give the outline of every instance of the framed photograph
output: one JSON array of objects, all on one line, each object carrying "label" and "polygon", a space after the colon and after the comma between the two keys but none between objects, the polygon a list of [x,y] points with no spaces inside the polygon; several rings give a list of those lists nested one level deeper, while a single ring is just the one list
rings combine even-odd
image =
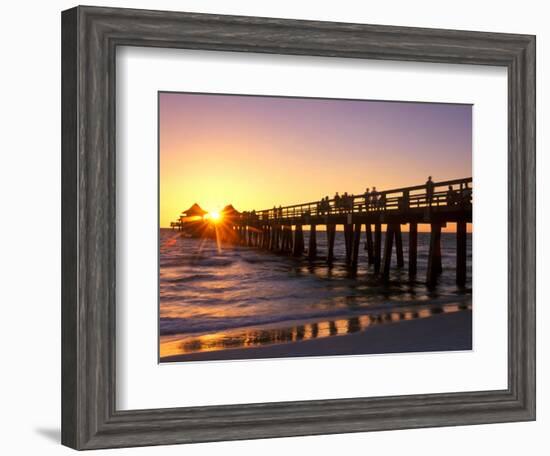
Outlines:
[{"label": "framed photograph", "polygon": [[62,13],[62,442],[75,450],[535,420],[535,36],[76,6]]}]

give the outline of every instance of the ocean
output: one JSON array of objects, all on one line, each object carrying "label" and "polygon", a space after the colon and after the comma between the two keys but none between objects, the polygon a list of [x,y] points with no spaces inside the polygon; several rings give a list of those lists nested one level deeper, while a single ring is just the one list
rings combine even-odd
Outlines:
[{"label": "ocean", "polygon": [[[382,284],[368,264],[363,236],[357,271],[351,271],[345,264],[344,232],[336,232],[334,265],[328,266],[323,258],[326,254],[326,234],[318,231],[317,238],[319,260],[313,261],[267,252],[245,246],[225,245],[218,246],[214,240],[186,238],[171,229],[160,229],[159,323],[160,357],[207,351],[249,347],[346,334],[363,330],[368,326],[397,320],[428,317],[434,314],[471,308],[471,234],[468,234],[467,264],[468,278],[465,288],[455,285],[456,234],[442,233],[441,247],[443,272],[436,287],[428,288],[425,283],[430,233],[418,233],[418,271],[416,281],[409,281],[407,269],[408,247],[408,233],[403,233],[405,268],[396,269],[395,246],[389,283]],[[306,247],[309,233],[304,231]]]}]

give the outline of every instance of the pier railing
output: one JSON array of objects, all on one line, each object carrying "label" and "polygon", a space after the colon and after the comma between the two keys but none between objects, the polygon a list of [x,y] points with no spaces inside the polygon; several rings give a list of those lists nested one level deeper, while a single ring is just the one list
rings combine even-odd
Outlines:
[{"label": "pier railing", "polygon": [[[433,193],[428,193],[427,184],[401,188],[371,192],[368,196],[364,194],[354,195],[341,195],[339,199],[334,198],[327,200],[317,201],[251,212],[242,212],[242,218],[268,221],[342,214],[349,214],[401,210],[416,208],[451,206],[465,206],[471,204],[472,192],[472,177],[459,179],[438,182],[434,182],[432,187]],[[449,192],[449,187],[453,188]]]}]

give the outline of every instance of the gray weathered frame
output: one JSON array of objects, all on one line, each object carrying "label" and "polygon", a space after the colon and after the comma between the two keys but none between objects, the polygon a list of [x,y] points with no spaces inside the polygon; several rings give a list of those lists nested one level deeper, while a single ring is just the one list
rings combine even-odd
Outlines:
[{"label": "gray weathered frame", "polygon": [[[531,420],[535,419],[535,36],[323,22],[92,7],[78,7],[62,12],[62,443],[77,449],[85,449],[322,434]],[[509,303],[508,389],[503,390],[456,393],[181,408],[117,411],[115,405],[115,52],[120,45],[379,59],[504,66],[508,69],[509,103],[508,199]]]}]

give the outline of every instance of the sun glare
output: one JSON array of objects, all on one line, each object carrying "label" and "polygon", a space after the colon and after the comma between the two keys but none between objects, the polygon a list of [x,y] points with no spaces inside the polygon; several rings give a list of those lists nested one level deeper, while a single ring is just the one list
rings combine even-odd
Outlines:
[{"label": "sun glare", "polygon": [[220,221],[222,217],[220,213],[221,212],[214,211],[207,213],[205,218],[212,221],[212,222],[216,223]]}]

